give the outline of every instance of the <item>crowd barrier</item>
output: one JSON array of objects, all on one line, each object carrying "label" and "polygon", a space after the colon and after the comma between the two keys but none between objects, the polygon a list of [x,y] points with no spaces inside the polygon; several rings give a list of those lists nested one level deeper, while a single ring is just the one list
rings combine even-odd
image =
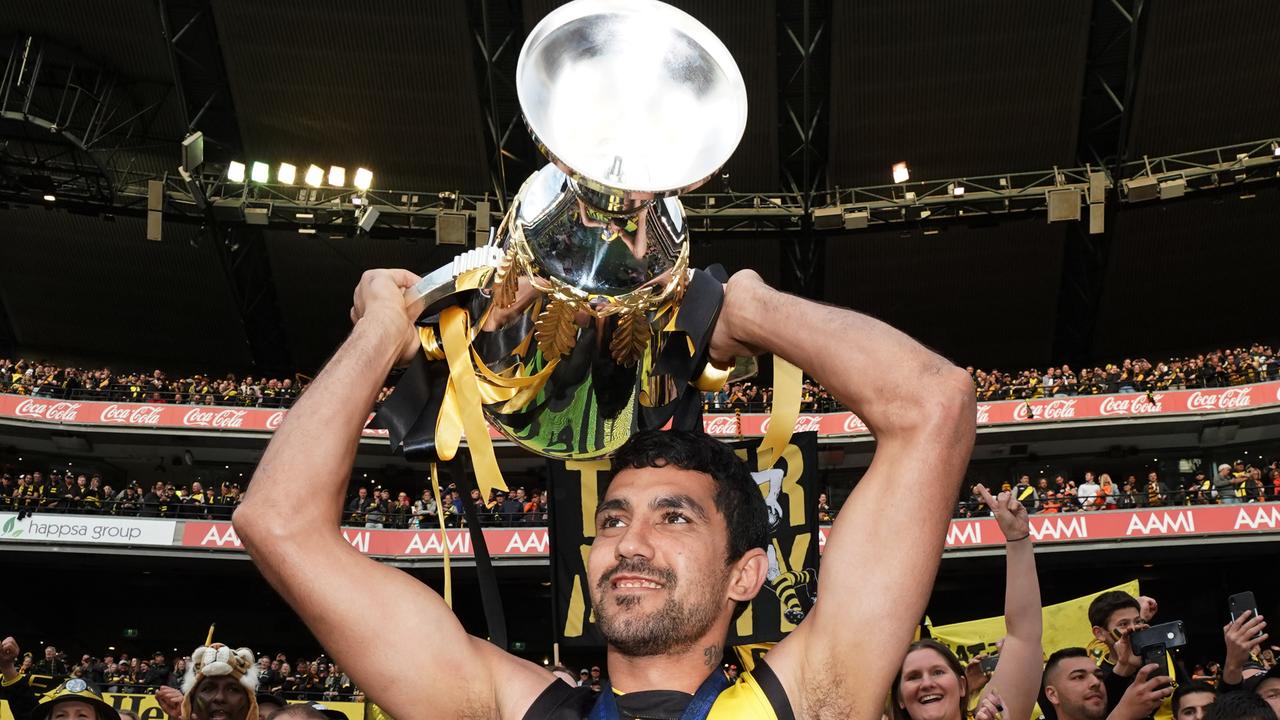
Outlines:
[{"label": "crowd barrier", "polygon": [[[979,427],[1219,413],[1280,405],[1280,381],[1235,387],[984,402],[977,403],[976,419]],[[264,408],[242,408],[91,401],[74,401],[0,394],[0,419],[20,420],[74,425],[262,433],[272,433],[282,422],[288,410]],[[801,414],[796,422],[796,432],[816,431],[824,437],[853,436],[869,433],[865,423],[853,413],[845,412]],[[762,437],[769,427],[770,415],[750,413],[740,415],[710,414],[704,417],[704,431],[717,437]],[[367,427],[363,432],[366,437],[386,437],[386,430]],[[503,437],[492,427],[489,432],[495,440]]]},{"label": "crowd barrier", "polygon": [[[1121,542],[1159,538],[1183,538],[1272,534],[1280,532],[1280,502],[1225,505],[1185,506],[1031,515],[1030,532],[1038,544],[1066,544],[1082,542]],[[178,548],[198,552],[244,552],[240,540],[230,522],[44,514],[18,520],[14,513],[0,513],[0,544],[41,544],[159,548]],[[443,540],[438,530],[405,530],[344,527],[340,531],[349,544],[366,555],[393,559],[440,558],[447,544],[449,555],[467,559],[473,555],[471,535],[464,529],[448,529]],[[546,527],[482,529],[489,553],[496,558],[547,558],[549,549],[549,535]],[[1003,538],[993,518],[952,519],[945,544],[950,552],[1003,546]],[[829,527],[820,527],[819,550],[824,547]]]}]

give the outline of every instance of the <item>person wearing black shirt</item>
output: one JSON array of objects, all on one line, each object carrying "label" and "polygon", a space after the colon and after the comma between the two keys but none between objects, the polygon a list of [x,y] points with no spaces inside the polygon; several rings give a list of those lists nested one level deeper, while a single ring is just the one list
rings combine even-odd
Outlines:
[{"label": "person wearing black shirt", "polygon": [[160,517],[167,505],[165,486],[162,482],[156,482],[153,489],[142,498],[141,505],[142,509],[141,516],[146,517]]},{"label": "person wearing black shirt", "polygon": [[347,505],[348,521],[351,524],[358,525],[366,522],[366,514],[373,501],[369,498],[367,489],[363,487],[359,487],[356,495]]},{"label": "person wearing black shirt", "polygon": [[153,658],[153,660],[143,678],[142,683],[150,687],[155,687],[163,685],[168,681],[170,673],[164,654],[160,652],[155,652]]}]

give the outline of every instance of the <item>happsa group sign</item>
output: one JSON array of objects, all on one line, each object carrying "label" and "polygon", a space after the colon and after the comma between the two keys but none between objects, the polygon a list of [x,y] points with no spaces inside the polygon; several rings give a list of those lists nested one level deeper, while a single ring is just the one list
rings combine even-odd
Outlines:
[{"label": "happsa group sign", "polygon": [[171,520],[161,520],[39,513],[19,520],[14,513],[0,513],[0,541],[122,545],[171,546],[174,542],[176,522]]}]

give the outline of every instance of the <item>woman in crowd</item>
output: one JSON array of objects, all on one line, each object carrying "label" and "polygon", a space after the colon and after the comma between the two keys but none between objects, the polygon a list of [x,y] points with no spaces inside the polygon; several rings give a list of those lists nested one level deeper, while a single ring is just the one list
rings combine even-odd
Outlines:
[{"label": "woman in crowd", "polygon": [[1100,477],[1100,489],[1096,497],[1096,509],[1113,510],[1117,508],[1117,504],[1116,489],[1110,475],[1106,473],[1102,473]]},{"label": "woman in crowd", "polygon": [[1006,578],[1005,615],[1007,634],[1002,643],[994,672],[988,683],[983,673],[967,672],[950,649],[934,640],[921,640],[911,645],[891,689],[891,708],[895,720],[965,720],[972,706],[974,720],[1024,720],[1030,717],[1039,690],[1043,655],[1041,645],[1042,625],[1040,593],[1026,509],[1007,491],[994,498],[979,484],[976,488],[983,501],[991,511],[1006,539]]}]

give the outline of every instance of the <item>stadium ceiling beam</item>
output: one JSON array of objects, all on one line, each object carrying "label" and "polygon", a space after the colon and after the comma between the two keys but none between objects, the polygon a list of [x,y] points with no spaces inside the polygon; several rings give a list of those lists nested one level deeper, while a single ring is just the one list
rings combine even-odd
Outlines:
[{"label": "stadium ceiling beam", "polygon": [[199,130],[204,134],[208,159],[221,159],[222,154],[229,157],[240,150],[239,128],[234,116],[229,85],[221,55],[211,0],[157,0],[162,36],[165,40],[173,91],[179,106],[185,129],[184,135]]},{"label": "stadium ceiling beam", "polygon": [[[1077,156],[1080,162],[1107,169],[1111,184],[1119,181],[1122,165],[1128,158],[1130,129],[1147,16],[1145,0],[1094,0],[1092,10],[1078,131]],[[1065,238],[1054,334],[1053,359],[1056,364],[1078,364],[1092,360],[1092,351],[1108,263],[1117,204],[1103,197],[1093,204],[1088,231],[1080,224],[1070,229]]]},{"label": "stadium ceiling beam", "polygon": [[825,252],[824,236],[814,231],[812,211],[819,190],[826,185],[828,153],[828,105],[831,71],[830,30],[832,0],[800,0],[778,3],[776,18],[777,28],[777,76],[780,128],[778,141],[783,188],[801,203],[801,220],[795,232],[789,233],[780,244],[783,289],[808,297],[822,298],[823,275],[820,270]]},{"label": "stadium ceiling beam", "polygon": [[478,95],[485,125],[485,137],[491,190],[500,212],[505,213],[508,200],[528,175],[537,169],[538,155],[524,126],[514,81],[519,53],[525,37],[521,4],[507,0],[479,0],[468,4],[470,32],[475,45],[475,61]]}]

